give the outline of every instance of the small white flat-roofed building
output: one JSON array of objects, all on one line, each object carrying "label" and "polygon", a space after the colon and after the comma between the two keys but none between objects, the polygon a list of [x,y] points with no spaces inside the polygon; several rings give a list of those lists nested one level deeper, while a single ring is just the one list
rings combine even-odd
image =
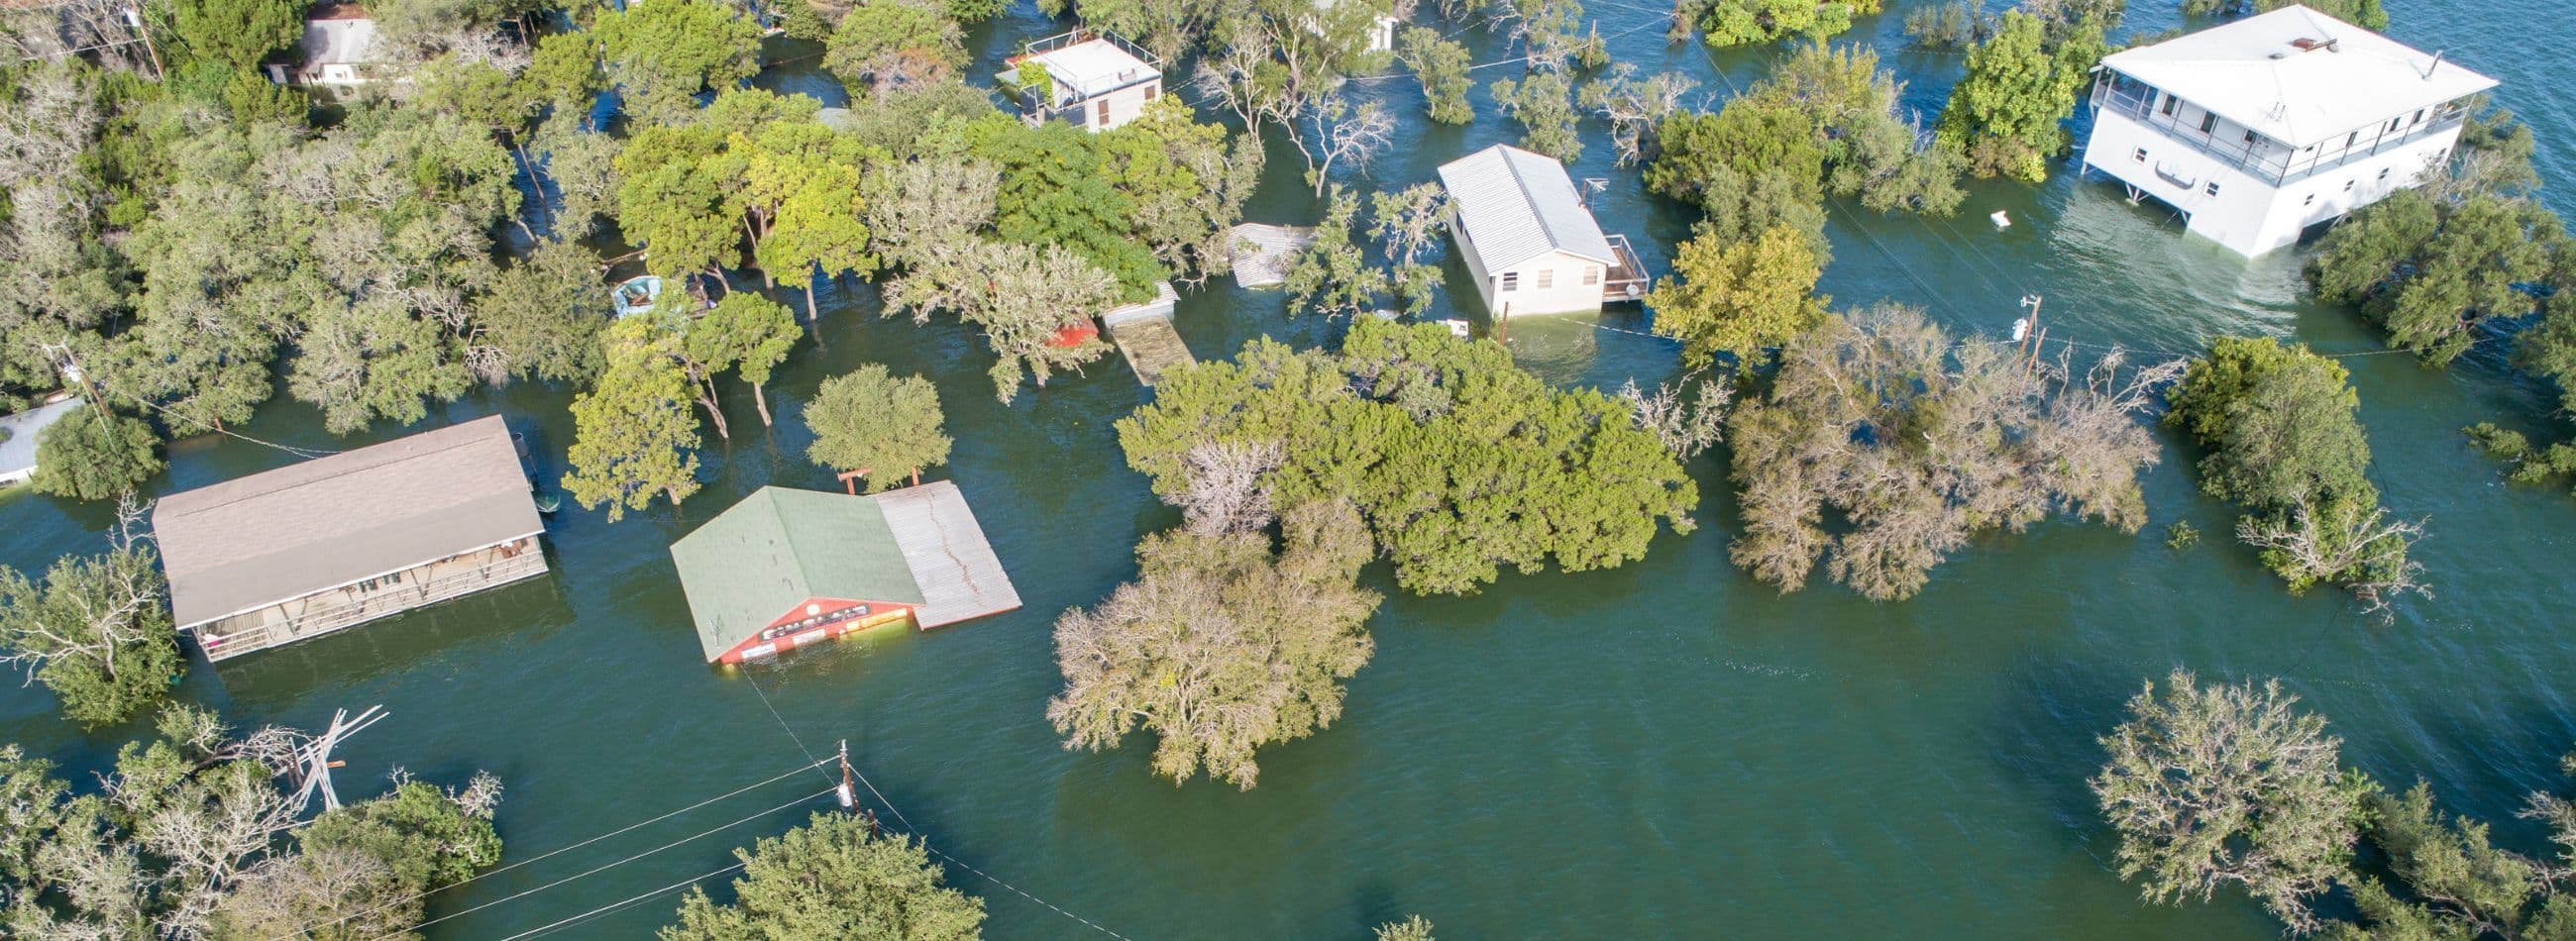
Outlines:
[{"label": "small white flat-roofed building", "polygon": [[1484,303],[1499,319],[1517,315],[1592,312],[1608,301],[1634,300],[1644,293],[1647,277],[1624,235],[1605,235],[1558,160],[1509,145],[1497,145],[1440,166],[1438,174],[1451,199],[1450,228]]},{"label": "small white flat-roofed building", "polygon": [[[1016,88],[1024,119],[1032,126],[1059,119],[1095,132],[1115,128],[1135,120],[1162,92],[1161,59],[1116,35],[1078,29],[1029,43],[1022,54],[1009,60],[1012,69],[1001,76],[1005,88]],[[1032,85],[1023,70],[1033,67],[1042,70],[1047,80]]]},{"label": "small white flat-roofed building", "polygon": [[2083,165],[2126,183],[2132,198],[2149,197],[2171,205],[2187,218],[2187,229],[2250,257],[2293,244],[2307,227],[2327,222],[2417,183],[2448,159],[2457,140],[2467,99],[2498,84],[2491,78],[2303,6],[2295,5],[2104,58],[2092,96],[2096,120],[2084,150]]},{"label": "small white flat-roofed building", "polygon": [[382,60],[376,55],[376,24],[367,12],[354,2],[328,2],[316,5],[309,11],[298,49],[300,64],[271,63],[265,67],[271,80],[279,85],[350,85],[366,83]]},{"label": "small white flat-roofed building", "polygon": [[65,398],[0,417],[0,486],[28,482],[38,469],[37,454],[41,436],[45,430],[82,404],[78,399]]}]

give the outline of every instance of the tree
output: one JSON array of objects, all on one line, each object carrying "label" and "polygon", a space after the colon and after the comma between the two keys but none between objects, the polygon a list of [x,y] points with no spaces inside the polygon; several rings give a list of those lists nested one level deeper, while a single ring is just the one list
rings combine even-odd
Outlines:
[{"label": "tree", "polygon": [[2261,550],[2264,563],[2300,592],[2320,581],[2342,585],[2375,612],[2409,591],[2422,593],[2419,564],[2408,559],[2409,545],[2420,536],[2420,523],[2389,523],[2366,475],[2371,455],[2355,413],[2359,402],[2340,364],[2298,346],[2286,347],[2268,338],[2221,337],[2170,392],[2166,423],[2183,429],[2208,452],[2199,465],[2202,491],[2248,510],[2237,526],[2240,539]]},{"label": "tree", "polygon": [[1684,364],[1695,369],[1709,365],[1716,353],[1724,352],[1744,366],[1759,366],[1769,360],[1766,351],[1824,323],[1830,299],[1813,293],[1822,270],[1802,235],[1784,226],[1773,226],[1752,242],[1726,245],[1705,232],[1682,245],[1673,262],[1673,274],[1662,278],[1644,301],[1654,313],[1653,332],[1682,340]]},{"label": "tree", "polygon": [[761,838],[750,851],[735,850],[744,874],[733,881],[735,900],[730,904],[716,905],[703,888],[694,888],[679,910],[679,922],[656,933],[662,941],[730,941],[754,938],[879,938],[912,941],[963,941],[979,938],[984,914],[982,901],[943,884],[944,868],[929,861],[925,846],[908,836],[876,834],[873,823],[847,814],[816,813],[805,826],[790,830],[779,838]]},{"label": "tree", "polygon": [[1293,351],[1273,341],[1255,340],[1231,362],[1207,362],[1166,374],[1157,384],[1154,402],[1118,423],[1129,466],[1147,475],[1156,493],[1171,501],[1194,486],[1188,454],[1203,445],[1278,446],[1287,458],[1260,478],[1273,506],[1293,507],[1317,500],[1350,499],[1362,514],[1404,588],[1419,594],[1465,594],[1498,578],[1502,565],[1535,574],[1551,560],[1567,572],[1612,567],[1641,557],[1664,521],[1685,533],[1695,525],[1687,513],[1699,496],[1677,460],[1637,424],[1625,402],[1588,389],[1557,389],[1517,366],[1501,344],[1457,338],[1438,325],[1403,326],[1365,316],[1354,320],[1339,352]]},{"label": "tree", "polygon": [[2074,382],[2069,362],[2037,363],[1998,344],[1957,343],[1912,308],[1886,305],[1842,316],[1788,340],[1762,399],[1737,405],[1725,424],[1744,518],[1743,533],[1729,546],[1732,561],[1785,591],[1800,589],[1821,559],[1832,577],[1872,600],[1907,599],[1928,584],[1930,570],[1981,533],[2002,529],[2018,532],[2056,512],[2089,518],[2133,534],[2147,518],[2136,474],[2159,459],[2155,439],[2134,420],[2180,364],[2153,366],[2123,375],[2120,355],[2106,356]]},{"label": "tree", "polygon": [[1327,316],[1358,316],[1371,308],[1377,295],[1388,286],[1384,272],[1368,264],[1361,248],[1352,240],[1360,201],[1335,186],[1325,216],[1311,240],[1299,250],[1285,273],[1284,287],[1291,315],[1308,309]]},{"label": "tree", "polygon": [[647,121],[670,123],[682,120],[694,106],[693,97],[705,89],[723,90],[749,78],[758,69],[759,27],[722,5],[706,0],[671,0],[600,12],[590,29],[599,38],[609,77]]},{"label": "tree", "polygon": [[142,508],[129,503],[110,539],[111,551],[104,556],[58,558],[41,584],[0,565],[0,662],[16,665],[47,686],[61,702],[65,716],[89,728],[119,723],[164,696],[175,677],[187,667],[166,607],[167,588],[150,547],[139,542],[131,529],[142,518]]},{"label": "tree", "polygon": [[582,382],[594,377],[602,366],[601,336],[609,321],[607,305],[594,280],[600,262],[596,255],[578,242],[550,239],[539,242],[526,256],[496,274],[488,291],[475,300],[473,311],[475,328],[468,354],[469,362],[483,356],[495,361],[487,368],[519,377],[559,382]]},{"label": "tree", "polygon": [[1469,74],[1471,58],[1465,46],[1442,37],[1438,30],[1429,27],[1416,26],[1406,28],[1399,37],[1396,54],[1399,61],[1419,78],[1430,119],[1443,124],[1462,125],[1472,121],[1474,113],[1466,97],[1474,85]]},{"label": "tree", "polygon": [[296,833],[297,853],[271,857],[245,870],[213,912],[218,937],[320,936],[355,939],[403,935],[422,921],[426,895],[464,880],[500,861],[502,844],[491,818],[501,787],[496,777],[478,773],[464,791],[452,792],[398,774],[394,790],[375,798],[326,811]]},{"label": "tree", "polygon": [[953,442],[943,431],[944,417],[933,385],[921,376],[893,377],[883,365],[867,364],[852,372],[824,381],[804,413],[816,437],[806,454],[815,464],[843,472],[865,472],[870,493],[891,489],[920,470],[945,464]]},{"label": "tree", "polygon": [[1393,143],[1395,120],[1374,100],[1353,105],[1337,92],[1317,99],[1308,110],[1306,117],[1311,129],[1311,147],[1307,137],[1295,137],[1307,159],[1307,179],[1317,197],[1324,195],[1332,168],[1338,162],[1361,169],[1377,154]]},{"label": "tree", "polygon": [[1584,83],[1578,101],[1609,123],[1618,166],[1632,166],[1642,161],[1655,143],[1653,134],[1665,119],[1681,111],[1681,98],[1697,86],[1696,80],[1674,73],[1662,73],[1638,80],[1634,62],[1615,63],[1607,74]]},{"label": "tree", "polygon": [[1357,573],[1374,552],[1366,526],[1348,502],[1332,499],[1292,509],[1282,522],[1284,547],[1273,557],[1270,536],[1259,531],[1214,533],[1181,532],[1151,535],[1137,549],[1141,573],[1096,607],[1067,611],[1055,628],[1059,663],[1067,686],[1048,706],[1048,717],[1071,748],[1110,749],[1140,726],[1158,735],[1154,771],[1181,784],[1201,771],[1247,790],[1258,782],[1257,748],[1302,737],[1329,726],[1341,713],[1342,682],[1366,663],[1374,647],[1364,628],[1381,597],[1356,585]]},{"label": "tree", "polygon": [[2177,904],[2193,896],[2205,901],[2222,885],[2239,884],[2297,932],[2312,930],[2319,922],[2309,903],[2345,870],[2355,840],[2361,782],[2337,769],[2339,739],[2326,735],[2324,718],[2294,709],[2298,698],[2282,692],[2278,681],[2204,686],[2188,671],[2176,670],[2159,690],[2152,681],[2128,704],[2130,719],[2100,741],[2111,756],[2090,785],[2121,843],[2116,859],[2122,878],[2137,880],[2148,901]]},{"label": "tree", "polygon": [[[1137,119],[1094,138],[1101,157],[1100,173],[1112,188],[1132,201],[1132,236],[1150,248],[1156,259],[1190,283],[1201,283],[1213,271],[1229,269],[1232,251],[1225,241],[1241,218],[1243,204],[1257,184],[1262,160],[1256,137],[1238,137],[1228,149],[1229,132],[1220,125],[1194,122],[1190,109],[1174,96],[1149,102]],[[1347,154],[1355,161],[1370,155],[1362,149]]]},{"label": "tree", "polygon": [[1445,190],[1436,182],[1425,182],[1398,192],[1373,194],[1371,235],[1381,240],[1387,257],[1395,265],[1386,280],[1388,288],[1407,301],[1407,311],[1418,316],[1428,311],[1443,277],[1439,267],[1426,261],[1441,251],[1444,220],[1452,208]]},{"label": "tree", "polygon": [[302,36],[305,5],[295,0],[202,0],[171,5],[174,28],[181,45],[194,60],[220,63],[238,71],[252,71],[268,54],[291,46]]},{"label": "tree", "polygon": [[683,329],[682,353],[684,364],[703,388],[701,399],[716,422],[720,437],[724,437],[724,425],[713,389],[714,375],[730,369],[752,387],[756,408],[766,428],[773,424],[762,388],[803,333],[790,309],[758,294],[743,292],[728,295],[702,316],[688,320]]},{"label": "tree", "polygon": [[[2315,0],[2307,5],[2330,16],[2376,31],[2386,31],[2390,21],[2380,0]],[[2180,11],[2187,17],[2234,16],[2275,10],[2300,0],[2183,0]]]},{"label": "tree", "polygon": [[666,278],[696,278],[713,272],[719,285],[724,284],[721,268],[735,254],[742,232],[725,186],[725,175],[718,168],[725,138],[709,128],[654,125],[639,129],[614,160],[619,179],[618,220],[626,237],[645,246],[651,271]]},{"label": "tree", "polygon": [[1969,50],[1966,76],[1955,89],[1940,121],[1938,136],[1944,146],[1967,156],[1972,169],[1981,176],[2006,175],[2033,182],[2046,179],[2048,159],[2066,150],[2072,140],[2060,123],[2072,115],[2092,69],[2109,50],[2103,37],[2106,25],[2093,19],[2055,31],[2039,17],[2013,9],[2003,14],[1991,38]]},{"label": "tree", "polygon": [[780,123],[763,126],[757,138],[736,135],[731,148],[744,154],[742,199],[748,204],[754,234],[753,257],[765,276],[804,289],[808,322],[817,318],[815,277],[818,270],[826,279],[847,272],[863,275],[874,273],[878,259],[867,250],[871,233],[862,220],[866,201],[862,198],[861,147],[816,123]]},{"label": "tree", "polygon": [[908,271],[885,286],[885,316],[909,312],[917,323],[926,322],[933,311],[948,310],[984,331],[988,344],[1001,358],[989,373],[1001,402],[1010,402],[1024,377],[1033,377],[1040,387],[1058,370],[1070,369],[1101,356],[1110,348],[1091,331],[1081,330],[1091,316],[1119,302],[1119,283],[1080,255],[1058,244],[1039,248],[1019,242],[999,242],[970,237],[946,252],[914,258]]},{"label": "tree", "polygon": [[881,93],[889,89],[946,81],[953,72],[969,63],[961,30],[944,5],[930,0],[867,0],[849,10],[827,42],[824,66],[850,87]]},{"label": "tree", "polygon": [[150,425],[141,419],[124,417],[94,404],[74,408],[38,433],[35,472],[28,484],[37,492],[91,502],[126,495],[166,466],[156,452],[160,440]]},{"label": "tree", "polygon": [[576,395],[572,407],[577,435],[566,456],[571,466],[561,482],[586,509],[606,504],[611,523],[621,519],[627,509],[644,510],[658,493],[677,505],[701,486],[695,478],[700,425],[689,407],[689,379],[675,352],[680,337],[652,318],[634,318],[613,324],[606,337],[606,365],[591,391]]},{"label": "tree", "polygon": [[1881,0],[1708,0],[1697,6],[1698,24],[1708,45],[1717,48],[1771,42],[1794,36],[1818,40],[1849,30],[1854,14],[1878,13]]},{"label": "tree", "polygon": [[2323,298],[2355,305],[2388,331],[2391,346],[2415,352],[2431,365],[2446,365],[2476,342],[2475,329],[2489,317],[2518,318],[2541,306],[2527,287],[2548,277],[2551,247],[2563,237],[2555,214],[2522,198],[2480,189],[2450,203],[2422,190],[2407,189],[2352,215],[2328,232],[2310,266],[2310,275]]},{"label": "tree", "polygon": [[1533,71],[1518,81],[1498,80],[1490,88],[1502,111],[1522,124],[1525,130],[1519,145],[1525,149],[1569,162],[1578,158],[1583,148],[1575,129],[1580,115],[1573,106],[1571,85],[1560,71]]},{"label": "tree", "polygon": [[1132,238],[1135,201],[1109,184],[1095,136],[1063,122],[1051,122],[1033,130],[1006,115],[994,111],[969,129],[971,153],[994,164],[1001,173],[992,231],[1003,240],[1033,246],[1060,246],[1090,262],[1090,266],[1115,278],[1120,303],[1140,302],[1155,296],[1155,284],[1169,274],[1151,248]]},{"label": "tree", "polygon": [[1427,919],[1417,913],[1401,921],[1384,923],[1374,929],[1375,941],[1434,941],[1433,926]]}]

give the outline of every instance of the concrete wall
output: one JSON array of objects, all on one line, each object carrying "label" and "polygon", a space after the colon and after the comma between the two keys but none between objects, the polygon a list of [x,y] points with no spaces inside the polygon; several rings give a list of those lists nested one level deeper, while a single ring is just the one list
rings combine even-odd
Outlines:
[{"label": "concrete wall", "polygon": [[[2409,141],[2322,172],[2280,186],[2116,110],[2099,110],[2084,152],[2084,165],[2101,171],[2184,213],[2188,229],[2251,258],[2293,244],[2306,227],[2339,217],[2417,182],[2425,171],[2446,159],[2458,136],[2456,128]],[[2336,159],[2344,152],[2340,139],[2290,155],[2292,167]],[[2222,146],[2242,147],[2244,129],[2220,117],[2208,137]],[[2176,119],[2188,134],[2199,126],[2203,112],[2196,106],[2178,102]],[[2364,134],[2357,150],[2369,149],[2369,134]],[[2265,144],[2277,151],[2285,145]]]},{"label": "concrete wall", "polygon": [[[1144,107],[1162,93],[1160,80],[1158,79],[1123,88],[1084,101],[1080,104],[1081,118],[1077,123],[1094,132],[1112,129],[1134,121],[1142,114]],[[1102,106],[1106,103],[1106,121],[1102,121]]]}]

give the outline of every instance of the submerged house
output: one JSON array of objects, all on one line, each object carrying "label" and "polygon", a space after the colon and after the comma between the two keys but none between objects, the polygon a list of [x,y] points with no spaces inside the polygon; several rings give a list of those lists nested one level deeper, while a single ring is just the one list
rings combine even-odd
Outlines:
[{"label": "submerged house", "polygon": [[1484,303],[1498,316],[1598,311],[1605,302],[1635,300],[1645,293],[1648,277],[1625,236],[1604,234],[1559,160],[1508,145],[1496,145],[1439,167],[1438,174],[1452,201],[1450,227]]},{"label": "submerged house", "polygon": [[538,537],[544,531],[507,426],[497,415],[167,496],[155,506],[152,517],[178,629],[192,632],[210,660],[216,661],[338,630],[546,572]]},{"label": "submerged house", "polygon": [[300,64],[270,64],[265,67],[271,80],[279,85],[353,85],[370,81],[373,67],[382,63],[376,55],[376,23],[359,4],[336,0],[315,5],[308,13],[298,49]]},{"label": "submerged house", "polygon": [[876,626],[906,622],[925,630],[1019,608],[1020,600],[955,484],[940,481],[864,496],[764,486],[672,545],[671,551],[707,661],[735,664]]},{"label": "submerged house", "polygon": [[2497,85],[2491,78],[2303,6],[2293,5],[2104,58],[2091,97],[2096,119],[2084,150],[2083,166],[2124,182],[2132,199],[2153,197],[2185,215],[2188,229],[2250,258],[2291,244],[2306,230],[2415,185],[2449,158],[2465,114],[2466,99]]},{"label": "submerged house", "polygon": [[1097,132],[1125,125],[1140,116],[1146,104],[1159,98],[1162,92],[1161,60],[1131,42],[1111,34],[1076,29],[1070,32],[1027,43],[1022,54],[1007,60],[1012,69],[999,77],[1005,89],[1016,89],[1024,120],[1033,127],[1050,120],[1061,120]]},{"label": "submerged house", "polygon": [[38,467],[37,456],[39,437],[44,430],[82,404],[78,399],[66,398],[0,417],[0,486],[24,483],[33,477]]}]

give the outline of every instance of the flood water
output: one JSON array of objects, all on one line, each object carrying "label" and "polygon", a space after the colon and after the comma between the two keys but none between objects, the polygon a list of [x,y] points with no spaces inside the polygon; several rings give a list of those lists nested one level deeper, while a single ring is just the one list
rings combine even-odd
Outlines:
[{"label": "flood water", "polygon": [[[1371,924],[1419,911],[1450,937],[1679,936],[2271,937],[2278,926],[2236,894],[2186,909],[2144,906],[2107,864],[2113,845],[2082,786],[2127,695],[2178,664],[2218,678],[2280,676],[2345,739],[2345,759],[2395,785],[2425,776],[2449,808],[2487,818],[2513,849],[2543,853],[2540,831],[2511,815],[2576,743],[2576,712],[2554,679],[2572,673],[2576,502],[2560,489],[2508,487],[2456,430],[2481,419],[2559,435],[2554,391],[2510,373],[2497,342],[2438,372],[2397,354],[2349,357],[2388,506],[2431,521],[2419,555],[2440,595],[2379,624],[2330,591],[2295,598],[2227,538],[2232,513],[2197,494],[2178,441],[2144,481],[2154,522],[2139,536],[2058,522],[1959,551],[1917,599],[1876,605],[1827,584],[1783,597],[1727,563],[1736,521],[1720,455],[1694,464],[1705,499],[1692,536],[1662,535],[1645,562],[1603,572],[1512,576],[1468,599],[1403,596],[1378,565],[1377,657],[1350,682],[1346,716],[1326,732],[1264,753],[1258,790],[1153,778],[1147,737],[1109,754],[1067,753],[1042,716],[1057,686],[1050,622],[1133,575],[1132,543],[1178,520],[1124,464],[1110,424],[1150,398],[1115,356],[1002,407],[992,397],[981,339],[953,324],[881,319],[872,289],[825,293],[821,345],[803,345],[769,388],[780,425],[765,432],[738,383],[726,386],[735,440],[708,442],[702,493],[615,523],[572,508],[550,519],[548,577],[190,674],[182,691],[240,722],[320,726],[335,708],[384,704],[392,717],[344,747],[343,794],[397,766],[450,783],[486,767],[509,787],[498,820],[516,861],[787,772],[840,743],[908,825],[981,874],[950,867],[951,882],[986,899],[994,938],[1360,937]],[[704,664],[665,547],[757,486],[833,487],[806,459],[798,406],[822,380],[869,361],[936,381],[957,443],[951,466],[1027,607],[928,635],[886,632],[735,671]],[[1846,305],[1896,297],[1962,332],[2004,333],[2023,294],[2042,294],[2051,338],[2178,356],[2228,332],[2277,335],[2341,354],[2382,349],[2352,313],[2303,298],[2293,253],[2246,263],[2104,184],[2061,173],[2046,186],[1977,183],[1957,219],[1886,218],[1838,203],[1824,290]],[[830,781],[813,771],[471,884],[434,900],[431,938],[497,938],[548,925],[730,864],[729,849],[797,823]],[[2558,12],[2536,0],[2388,0],[2397,36],[2503,79],[2502,99],[2536,125],[2543,176],[2576,189],[2576,126],[2553,92],[2570,68],[2565,35],[2498,28]],[[1559,383],[1607,386],[1674,376],[1677,353],[1632,305],[1595,317],[1516,320],[1510,342],[1522,362]],[[1409,77],[1364,83],[1410,119],[1403,146],[1347,181],[1368,190],[1428,181],[1439,163],[1518,135],[1481,86],[1519,67],[1478,69],[1479,120],[1463,129],[1423,125]],[[1618,59],[1697,75],[1707,95],[1755,80],[1777,55],[1664,43],[1666,8],[1639,0],[1589,3]],[[1201,358],[1226,356],[1254,335],[1324,343],[1337,329],[1220,278],[1182,297],[1177,328]],[[1592,124],[1575,175],[1609,180],[1600,216],[1660,269],[1692,213],[1647,195]],[[0,494],[0,563],[38,569],[59,553],[96,551],[108,508]],[[41,688],[0,688],[5,737],[78,769],[96,768],[141,727],[85,736],[58,719]],[[499,412],[538,443],[549,485],[571,434],[569,390],[521,384],[454,403],[432,425]],[[177,441],[156,495],[277,466],[291,457],[235,438]],[[1909,83],[1908,104],[1933,112],[1962,67],[1958,55],[1899,52],[1903,0],[1847,37],[1877,44]],[[343,440],[281,392],[245,431],[299,447],[343,448],[404,433],[390,426]],[[1310,224],[1318,215],[1283,146],[1250,220]],[[640,937],[671,918],[669,892],[556,930],[573,937]],[[982,75],[1015,42],[1061,29],[1026,7],[974,31]],[[840,94],[809,56],[760,79],[774,88]],[[2131,30],[2172,25],[2168,0],[2136,0]],[[517,899],[511,897],[736,821],[738,825]],[[2180,518],[2210,537],[2176,554],[2159,531]],[[1476,38],[1479,63],[1509,56]]]}]

